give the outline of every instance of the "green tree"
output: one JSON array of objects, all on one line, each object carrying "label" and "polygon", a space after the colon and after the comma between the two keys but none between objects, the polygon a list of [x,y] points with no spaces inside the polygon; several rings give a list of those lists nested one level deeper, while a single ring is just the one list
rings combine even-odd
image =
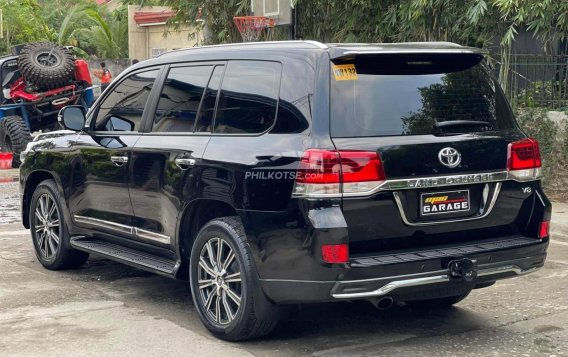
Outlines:
[{"label": "green tree", "polygon": [[169,22],[175,30],[186,23],[195,24],[200,15],[203,20],[206,31],[206,43],[210,44],[234,42],[240,42],[240,35],[233,21],[233,16],[247,15],[250,10],[250,0],[163,0],[162,4],[170,7],[176,12],[176,16]]},{"label": "green tree", "polygon": [[93,21],[94,25],[87,29],[82,29],[81,32],[84,36],[89,37],[89,42],[96,50],[97,57],[108,59],[128,58],[128,25],[127,18],[120,13],[113,14],[106,20],[97,10],[89,9],[86,12]]},{"label": "green tree", "polygon": [[62,20],[57,33],[57,43],[61,45],[68,45],[79,46],[79,39],[78,34],[93,23],[93,19],[89,15],[91,11],[96,11],[96,7],[88,3],[79,3],[68,9],[67,14]]},{"label": "green tree", "polygon": [[11,46],[23,43],[43,40],[46,41],[54,39],[55,35],[55,31],[46,24],[41,15],[42,10],[39,4],[36,0],[23,0],[18,1],[12,0],[0,0],[0,9],[2,9],[3,21],[3,38],[0,42],[0,51],[4,52],[8,52]]}]

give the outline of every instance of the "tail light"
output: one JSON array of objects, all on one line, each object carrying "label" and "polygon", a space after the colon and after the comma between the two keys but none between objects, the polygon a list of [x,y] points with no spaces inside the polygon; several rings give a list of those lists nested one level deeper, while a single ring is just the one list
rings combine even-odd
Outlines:
[{"label": "tail light", "polygon": [[322,258],[324,262],[329,263],[347,263],[349,259],[348,244],[338,244],[336,245],[322,245]]},{"label": "tail light", "polygon": [[541,177],[541,168],[542,164],[538,141],[528,138],[520,141],[510,143],[508,147],[508,155],[507,168],[511,176],[520,181],[534,180]]},{"label": "tail light", "polygon": [[550,225],[550,221],[541,221],[539,227],[539,231],[538,238],[541,239],[545,238],[549,236]]},{"label": "tail light", "polygon": [[355,195],[368,193],[382,184],[386,179],[381,161],[376,152],[356,151],[339,151],[312,149],[305,152],[300,162],[293,192],[294,196],[311,197],[340,197],[344,195]]}]

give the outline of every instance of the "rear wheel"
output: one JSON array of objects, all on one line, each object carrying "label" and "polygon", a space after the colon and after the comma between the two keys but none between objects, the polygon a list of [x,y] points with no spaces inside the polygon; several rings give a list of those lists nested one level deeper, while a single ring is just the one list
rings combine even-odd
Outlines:
[{"label": "rear wheel", "polygon": [[461,301],[466,298],[470,292],[460,295],[441,298],[418,300],[406,301],[406,304],[414,308],[421,309],[433,309],[448,308]]},{"label": "rear wheel", "polygon": [[32,139],[30,132],[26,124],[20,116],[7,116],[2,119],[0,123],[0,143],[2,152],[11,152],[15,155],[13,155],[12,167],[17,169],[20,165],[20,153],[25,150],[26,146]]},{"label": "rear wheel", "polygon": [[69,236],[63,211],[63,201],[53,180],[46,180],[39,184],[34,193],[31,200],[29,221],[32,238],[36,255],[41,264],[46,268],[52,270],[59,270],[79,267],[87,261],[89,254],[69,248]]},{"label": "rear wheel", "polygon": [[190,283],[194,302],[199,315],[202,322],[211,333],[224,340],[235,341],[250,339],[268,334],[277,325],[277,306],[267,300],[259,285],[257,275],[240,221],[236,216],[211,220],[200,231],[193,245],[190,261]]}]

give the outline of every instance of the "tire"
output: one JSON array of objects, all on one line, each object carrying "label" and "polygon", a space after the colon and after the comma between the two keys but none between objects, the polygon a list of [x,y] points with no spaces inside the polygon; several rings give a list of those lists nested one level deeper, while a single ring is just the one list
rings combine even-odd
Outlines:
[{"label": "tire", "polygon": [[[258,280],[258,276],[239,217],[226,217],[209,221],[200,231],[193,245],[190,260],[190,283],[193,299],[198,313],[202,322],[209,331],[218,338],[229,341],[241,341],[261,337],[271,332],[278,322],[278,307],[269,301],[262,291]],[[229,264],[221,269],[216,269],[219,265],[216,258],[219,244],[221,248],[221,265]],[[207,273],[200,261],[200,257],[204,260],[207,267],[212,274]],[[203,285],[201,290],[199,286],[199,280],[210,280]],[[214,279],[217,275],[221,276],[221,281]],[[214,280],[222,285],[213,284]],[[211,247],[211,251],[207,250],[207,245]],[[233,251],[234,258],[229,258]],[[236,295],[240,300],[231,297]]]},{"label": "tire", "polygon": [[77,268],[83,265],[87,261],[89,254],[84,252],[75,250],[70,247],[69,240],[69,235],[65,219],[64,210],[64,200],[60,195],[54,180],[45,180],[39,184],[34,192],[31,200],[29,222],[32,239],[36,256],[42,265],[49,270],[60,270]]},{"label": "tire", "polygon": [[30,132],[26,124],[20,116],[7,116],[2,119],[0,123],[0,144],[2,147],[2,152],[11,152],[15,155],[13,155],[12,167],[17,169],[20,165],[20,153],[25,150],[27,145],[32,139]]},{"label": "tire", "polygon": [[18,60],[18,65],[22,75],[26,82],[45,90],[60,88],[68,84],[73,80],[75,67],[73,56],[71,51],[61,46],[47,42],[25,44],[21,51]]},{"label": "tire", "polygon": [[469,295],[469,291],[467,293],[455,296],[440,298],[431,299],[419,300],[406,301],[406,304],[414,308],[419,309],[439,309],[448,308],[461,301],[465,299]]}]

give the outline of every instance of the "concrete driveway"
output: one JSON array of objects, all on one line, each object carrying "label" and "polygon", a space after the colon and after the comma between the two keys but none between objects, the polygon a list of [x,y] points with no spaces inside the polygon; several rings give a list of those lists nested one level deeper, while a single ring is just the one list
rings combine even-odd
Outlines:
[{"label": "concrete driveway", "polygon": [[[549,255],[545,268],[533,274],[500,282],[489,288],[475,291],[455,308],[445,311],[418,312],[406,307],[394,307],[386,311],[378,311],[367,302],[306,305],[286,317],[272,334],[262,340],[236,344],[226,343],[212,338],[201,325],[191,300],[187,283],[168,279],[98,258],[92,258],[87,265],[76,271],[54,272],[43,269],[35,258],[29,233],[18,221],[17,182],[3,182],[0,188],[0,356],[262,356],[489,356],[568,356],[568,204],[555,203],[552,227],[553,237]],[[10,177],[15,173],[2,171],[0,177]]]}]

